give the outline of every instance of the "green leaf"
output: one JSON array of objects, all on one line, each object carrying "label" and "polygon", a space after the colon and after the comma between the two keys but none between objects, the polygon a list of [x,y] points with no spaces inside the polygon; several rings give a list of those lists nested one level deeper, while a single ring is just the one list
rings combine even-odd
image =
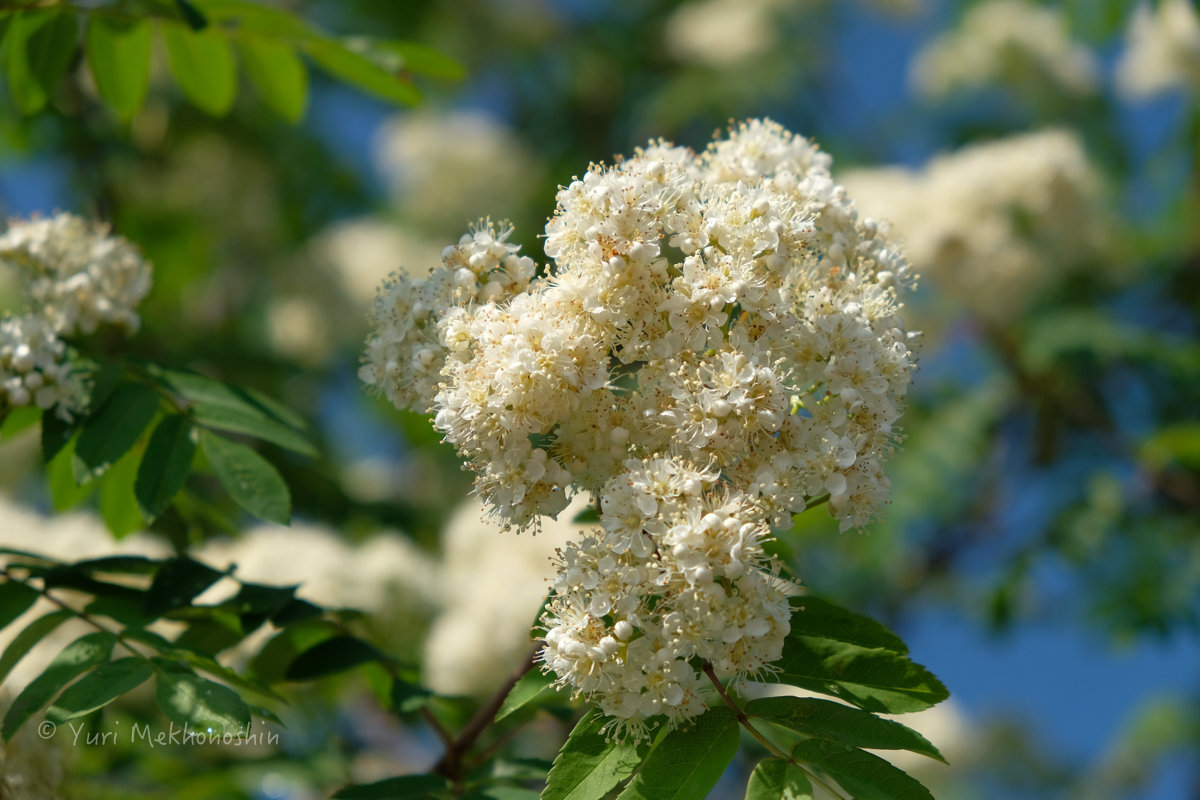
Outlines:
[{"label": "green leaf", "polygon": [[232,689],[184,670],[168,662],[158,662],[157,703],[171,721],[190,728],[199,733],[230,734],[244,736],[249,730],[251,723],[251,710]]},{"label": "green leaf", "polygon": [[802,595],[788,599],[794,610],[791,619],[791,632],[798,634],[825,638],[869,648],[884,648],[900,654],[908,654],[908,648],[902,639],[885,626],[869,617],[856,613],[813,595]]},{"label": "green leaf", "polygon": [[13,735],[26,720],[52,700],[64,687],[79,675],[93,666],[109,659],[116,638],[107,633],[97,632],[80,637],[62,650],[45,670],[36,678],[15,698],[4,719],[0,733],[5,741],[10,740]]},{"label": "green leaf", "polygon": [[75,440],[72,440],[49,461],[46,468],[47,485],[50,493],[52,509],[60,513],[73,507],[88,497],[97,487],[93,481],[81,486],[76,482],[74,460]]},{"label": "green leaf", "polygon": [[250,661],[247,671],[254,679],[270,684],[283,681],[287,668],[299,653],[330,637],[332,626],[320,620],[312,620],[290,625],[269,640]]},{"label": "green leaf", "polygon": [[750,775],[744,800],[813,800],[813,788],[804,771],[788,761],[781,758],[768,758],[758,763]]},{"label": "green leaf", "polygon": [[396,55],[401,61],[397,68],[427,75],[432,77],[455,81],[462,80],[466,75],[466,69],[460,62],[432,48],[416,42],[375,40],[373,46]]},{"label": "green leaf", "polygon": [[226,38],[213,31],[199,31],[185,25],[163,21],[162,31],[171,71],[186,97],[200,109],[213,116],[225,116],[233,106],[237,90],[236,68],[231,48]]},{"label": "green leaf", "polygon": [[151,664],[142,657],[129,657],[103,663],[66,689],[49,710],[47,717],[59,723],[88,714],[132,690],[147,680],[154,673]]},{"label": "green leaf", "polygon": [[139,508],[148,521],[152,521],[165,511],[184,483],[192,464],[196,448],[196,430],[184,416],[172,414],[163,418],[152,432],[136,476],[134,492]]},{"label": "green leaf", "polygon": [[600,520],[599,512],[594,505],[589,505],[580,511],[572,520],[572,524],[583,524],[598,523]]},{"label": "green leaf", "polygon": [[19,581],[6,579],[0,585],[0,629],[5,628],[23,614],[37,601],[39,594],[36,590]]},{"label": "green leaf", "polygon": [[49,464],[78,431],[78,425],[64,421],[54,413],[46,413],[42,415],[41,434],[41,446],[44,463]]},{"label": "green leaf", "polygon": [[791,684],[836,697],[868,711],[888,713],[903,713],[924,710],[947,698],[950,694],[937,678],[920,665],[895,652],[880,648],[867,648],[834,640],[791,633],[785,641],[782,656],[776,665],[780,670],[770,677],[773,682]]},{"label": "green leaf", "polygon": [[352,43],[326,38],[315,38],[301,43],[301,47],[324,70],[331,75],[379,97],[405,105],[415,105],[420,102],[420,94],[412,84],[398,75],[387,71],[376,64],[367,57],[350,49]]},{"label": "green leaf", "polygon": [[303,652],[293,660],[286,670],[285,679],[291,681],[313,680],[350,669],[365,663],[386,658],[377,648],[356,637],[343,635],[334,637],[321,642]]},{"label": "green leaf", "polygon": [[144,556],[130,555],[109,556],[86,560],[73,564],[74,568],[89,573],[109,573],[131,575],[149,575],[155,573],[163,562],[159,560]]},{"label": "green leaf", "polygon": [[252,514],[262,519],[286,525],[290,520],[290,496],[286,483],[273,466],[251,448],[205,431],[201,439],[201,446],[220,482],[235,501]]},{"label": "green leaf", "polygon": [[45,13],[17,11],[10,19],[7,32],[4,38],[4,64],[12,99],[22,113],[29,114],[37,112],[45,105],[47,98],[46,92],[32,70],[26,42],[50,17]]},{"label": "green leaf", "polygon": [[580,720],[560,750],[547,777],[546,786],[541,795],[541,800],[600,800],[637,771],[650,749],[649,743],[634,744],[627,741],[622,743],[607,741],[601,730],[607,720],[594,708]]},{"label": "green leaf", "polygon": [[285,45],[265,40],[242,38],[238,41],[239,52],[246,72],[264,102],[277,113],[291,123],[297,123],[303,118],[307,103],[308,82],[306,68],[293,49]]},{"label": "green leaf", "polygon": [[200,31],[205,29],[208,25],[208,21],[204,14],[197,9],[193,3],[188,0],[175,0],[175,4],[182,18],[191,30]]},{"label": "green leaf", "polygon": [[619,800],[694,800],[705,797],[716,784],[737,752],[740,740],[738,723],[732,709],[722,706],[710,709],[688,724],[672,730],[650,753],[642,767],[619,796]]},{"label": "green leaf", "polygon": [[392,709],[402,714],[414,713],[426,705],[434,695],[430,690],[417,683],[406,680],[401,677],[395,677],[392,681],[390,693],[390,701]]},{"label": "green leaf", "polygon": [[191,406],[190,413],[197,422],[206,427],[246,435],[276,444],[307,456],[317,456],[317,451],[304,434],[263,414],[252,408],[213,404],[201,402]]},{"label": "green leaf", "polygon": [[793,758],[803,763],[810,764],[830,776],[857,800],[933,800],[932,795],[921,783],[886,761],[874,755],[855,748],[815,739],[810,739],[799,744],[793,751]]},{"label": "green leaf", "polygon": [[509,692],[495,716],[495,721],[499,721],[525,706],[544,696],[554,695],[553,677],[542,673],[540,669],[534,668],[521,677]]},{"label": "green leaf", "polygon": [[87,57],[100,95],[123,121],[128,121],[142,105],[148,90],[151,46],[151,31],[148,22],[138,21],[123,25],[107,15],[94,14],[89,17],[86,38]]},{"label": "green leaf", "polygon": [[35,405],[12,408],[3,416],[3,420],[0,424],[0,441],[11,438],[16,436],[40,421],[44,411]]},{"label": "green leaf", "polygon": [[870,713],[835,702],[820,699],[783,696],[756,699],[748,702],[744,710],[749,715],[761,718],[807,736],[837,741],[854,746],[873,749],[904,749],[945,762],[940,752],[919,733],[897,722],[880,718]]},{"label": "green leaf", "polygon": [[27,43],[27,56],[30,69],[40,84],[47,97],[51,96],[67,72],[75,52],[79,35],[78,20],[74,14],[65,11],[53,14],[49,21],[30,36]]},{"label": "green leaf", "polygon": [[146,612],[158,616],[165,614],[170,611],[189,605],[194,598],[222,577],[224,573],[185,556],[179,556],[164,562],[146,594]]},{"label": "green leaf", "polygon": [[41,640],[66,620],[75,617],[71,612],[63,609],[45,615],[32,622],[13,638],[0,657],[0,684],[4,681],[15,665]]},{"label": "green leaf", "polygon": [[123,538],[129,534],[145,528],[146,523],[139,511],[134,492],[134,479],[139,470],[140,454],[135,450],[130,450],[109,469],[100,481],[99,505],[102,517],[110,533],[117,539]]},{"label": "green leaf", "polygon": [[284,609],[293,601],[295,592],[298,586],[270,586],[251,583],[245,583],[239,589],[238,593],[226,603],[238,614],[242,628],[248,633],[256,629]]},{"label": "green leaf", "polygon": [[425,775],[407,775],[390,778],[370,784],[347,786],[336,792],[332,797],[336,800],[424,800],[437,797],[439,793],[449,789],[449,784],[445,778],[439,775],[427,774]]},{"label": "green leaf", "polygon": [[118,386],[100,408],[84,422],[75,446],[75,456],[80,467],[79,484],[100,475],[125,454],[130,449],[153,420],[159,405],[159,396],[144,384],[127,382]]},{"label": "green leaf", "polygon": [[[163,387],[186,400],[189,409],[204,408],[209,415],[216,415],[212,408],[217,407],[236,413],[239,426],[229,430],[259,435],[250,426],[267,422],[289,430],[290,435],[304,437],[306,424],[302,417],[283,404],[258,391],[245,387],[236,386],[187,370],[162,368],[151,364],[146,370]],[[299,448],[302,452],[312,453],[312,447],[307,442]],[[220,427],[213,421],[213,427]]]}]

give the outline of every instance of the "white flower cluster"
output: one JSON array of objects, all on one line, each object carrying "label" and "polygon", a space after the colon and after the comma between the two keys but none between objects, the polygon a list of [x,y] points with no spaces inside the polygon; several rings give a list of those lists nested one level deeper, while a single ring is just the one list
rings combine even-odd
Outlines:
[{"label": "white flower cluster", "polygon": [[85,391],[84,378],[69,357],[63,337],[92,333],[102,322],[135,331],[140,321],[134,309],[150,289],[150,267],[129,242],[110,235],[107,227],[62,212],[48,219],[14,220],[0,238],[0,263],[15,270],[29,309],[23,315],[0,318],[0,408],[33,404],[45,409],[56,406],[60,415],[68,418],[83,404]]},{"label": "white flower cluster", "polygon": [[1134,98],[1148,97],[1179,86],[1194,91],[1200,88],[1200,17],[1192,0],[1160,0],[1154,9],[1144,2],[1138,5],[1129,23],[1126,47],[1116,67],[1116,86],[1123,95]]},{"label": "white flower cluster", "polygon": [[838,177],[865,212],[890,221],[914,267],[955,304],[988,321],[1002,323],[1024,312],[1040,293],[1074,269],[1102,261],[1112,222],[1105,203],[1103,182],[1077,133],[1064,129],[1049,129],[972,145],[934,158],[920,171],[889,168],[848,171]]},{"label": "white flower cluster", "polygon": [[1087,47],[1072,41],[1066,19],[1059,10],[1039,6],[1024,0],[986,0],[967,11],[958,28],[935,39],[918,54],[911,70],[911,83],[924,96],[939,98],[966,89],[975,89],[996,84],[1028,89],[1043,94],[1049,90],[1068,96],[1090,95],[1097,90],[1099,70],[1095,57]]},{"label": "white flower cluster", "polygon": [[744,122],[700,154],[659,141],[610,167],[598,164],[559,192],[557,211],[546,227],[546,252],[555,262],[541,279],[507,240],[509,231],[485,222],[444,253],[443,265],[424,281],[397,277],[383,287],[360,376],[396,404],[434,413],[436,426],[477,471],[476,492],[506,527],[535,528],[540,515],[557,516],[573,493],[596,497],[602,527],[559,553],[555,597],[546,616],[545,667],[618,720],[616,730],[637,735],[646,717],[690,718],[704,707],[698,659],[729,676],[759,673],[778,657],[789,626],[786,587],[762,547],[772,527],[786,525],[813,500],[826,498],[844,529],[866,523],[888,496],[882,465],[896,442],[895,422],[914,366],[896,292],[908,279],[907,263],[871,220],[861,220],[842,188],[831,180],[829,155],[770,121]]}]

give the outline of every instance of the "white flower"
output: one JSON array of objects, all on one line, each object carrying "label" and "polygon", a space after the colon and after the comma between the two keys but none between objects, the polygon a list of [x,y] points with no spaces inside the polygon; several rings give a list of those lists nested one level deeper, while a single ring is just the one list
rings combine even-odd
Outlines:
[{"label": "white flower", "polygon": [[1118,90],[1128,98],[1145,98],[1173,88],[1187,88],[1193,91],[1200,87],[1200,16],[1191,0],[1159,0],[1154,10],[1145,2],[1139,4],[1131,17],[1126,36],[1126,47],[1116,67],[1115,77]]},{"label": "white flower", "polygon": [[443,267],[422,282],[396,276],[380,293],[362,376],[395,403],[433,412],[435,425],[477,473],[476,492],[503,526],[537,530],[542,517],[558,515],[573,494],[590,494],[600,513],[600,527],[559,552],[554,597],[545,616],[544,668],[613,717],[616,735],[640,736],[650,715],[681,721],[704,710],[708,691],[696,659],[729,676],[758,674],[779,656],[788,627],[787,588],[762,546],[773,525],[785,525],[812,500],[826,496],[843,527],[865,524],[888,498],[882,466],[894,446],[895,425],[913,365],[896,292],[909,282],[907,263],[877,225],[861,221],[843,189],[831,180],[829,155],[770,121],[752,119],[699,154],[658,141],[612,166],[596,165],[558,192],[556,213],[546,226],[546,253],[554,260],[540,279],[507,241],[509,229],[482,223],[445,253]]},{"label": "white flower", "polygon": [[126,240],[110,236],[107,226],[87,222],[70,214],[60,214],[48,219],[12,220],[0,239],[0,265],[12,268],[26,300],[26,314],[0,317],[0,412],[6,407],[34,404],[43,409],[55,408],[57,414],[67,420],[86,403],[86,376],[75,364],[62,338],[91,333],[102,323],[136,331],[140,320],[134,309],[150,289],[150,267]]},{"label": "white flower", "polygon": [[1083,45],[1072,41],[1065,16],[1057,9],[1039,6],[1024,0],[987,0],[969,9],[959,27],[933,40],[916,56],[909,78],[918,92],[928,97],[939,98],[964,89],[976,89],[998,84],[1039,93],[1053,92],[1063,96],[1086,96],[1095,92],[1098,85],[1098,68],[1095,56]]}]

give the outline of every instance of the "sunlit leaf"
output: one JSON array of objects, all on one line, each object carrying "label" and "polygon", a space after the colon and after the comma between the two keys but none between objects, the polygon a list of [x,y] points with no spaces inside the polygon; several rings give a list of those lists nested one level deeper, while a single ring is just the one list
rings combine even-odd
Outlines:
[{"label": "sunlit leaf", "polygon": [[89,17],[86,38],[87,57],[100,95],[122,120],[129,120],[142,105],[148,89],[151,45],[151,26],[145,21],[122,22],[103,14],[94,14]]},{"label": "sunlit leaf", "polygon": [[4,719],[0,733],[7,742],[28,718],[45,706],[70,682],[93,666],[108,660],[116,639],[108,633],[97,632],[82,636],[63,649],[40,675],[28,684],[14,700]]},{"label": "sunlit leaf", "polygon": [[648,755],[642,767],[618,797],[622,800],[692,800],[705,797],[716,784],[737,753],[740,739],[738,723],[732,710],[723,706],[712,708],[693,720],[671,731]]},{"label": "sunlit leaf", "polygon": [[154,670],[146,659],[139,657],[127,657],[99,665],[65,690],[50,709],[47,716],[58,723],[88,714],[132,690],[149,679]]},{"label": "sunlit leaf", "polygon": [[287,525],[290,520],[290,495],[286,483],[272,465],[251,448],[218,435],[205,431],[201,438],[201,446],[221,484],[235,501],[245,509],[261,519]]},{"label": "sunlit leaf", "polygon": [[226,38],[212,31],[199,31],[182,24],[162,22],[162,31],[171,71],[186,97],[197,107],[214,116],[222,116],[228,113],[236,100],[237,84],[236,68],[231,47]]}]

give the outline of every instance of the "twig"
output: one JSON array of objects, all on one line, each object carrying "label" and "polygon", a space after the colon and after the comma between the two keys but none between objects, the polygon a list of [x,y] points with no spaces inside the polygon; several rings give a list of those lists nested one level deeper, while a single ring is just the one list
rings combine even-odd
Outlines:
[{"label": "twig", "polygon": [[728,692],[717,676],[714,669],[710,663],[704,662],[704,671],[727,706],[733,710],[740,725],[744,728],[773,755],[786,761],[804,772],[809,779],[823,788],[834,797],[840,800],[844,800],[843,796],[825,781],[777,747],[751,724],[749,718]]},{"label": "twig", "polygon": [[461,779],[463,760],[477,740],[492,722],[497,712],[512,689],[520,679],[534,667],[534,657],[540,646],[540,642],[529,654],[496,692],[475,714],[455,739],[447,741],[446,751],[431,770],[441,774],[457,784]]}]

